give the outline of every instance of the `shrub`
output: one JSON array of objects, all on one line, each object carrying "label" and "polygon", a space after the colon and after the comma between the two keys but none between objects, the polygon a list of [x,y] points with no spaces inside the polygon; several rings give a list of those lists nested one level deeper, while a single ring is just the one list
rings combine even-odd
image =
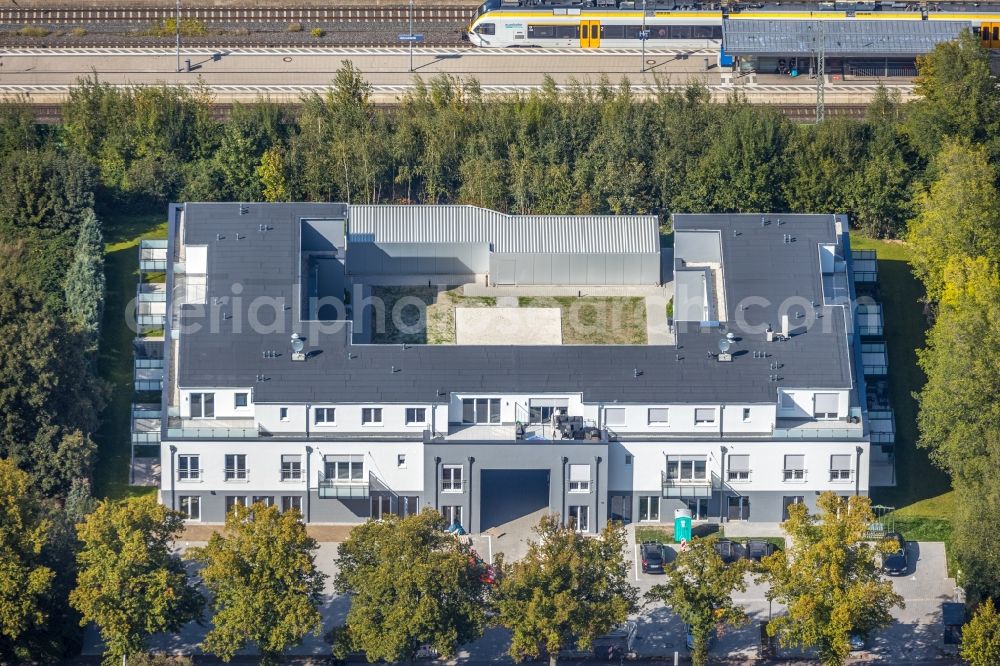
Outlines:
[{"label": "shrub", "polygon": [[87,34],[87,30],[81,27],[76,27],[71,30],[72,36],[77,37],[82,37]]},{"label": "shrub", "polygon": [[320,28],[315,28],[310,31],[313,38],[320,38],[324,36],[325,35],[325,31]]},{"label": "shrub", "polygon": [[24,37],[35,37],[39,38],[49,36],[52,32],[42,27],[32,26],[25,26],[17,31],[17,35]]},{"label": "shrub", "polygon": [[301,24],[297,23],[292,23],[287,26],[287,31],[291,33],[301,32],[302,28]]}]

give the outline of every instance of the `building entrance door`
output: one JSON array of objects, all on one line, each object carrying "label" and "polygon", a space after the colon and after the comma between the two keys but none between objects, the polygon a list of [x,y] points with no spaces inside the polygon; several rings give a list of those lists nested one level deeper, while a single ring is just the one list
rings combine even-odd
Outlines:
[{"label": "building entrance door", "polygon": [[610,520],[628,524],[632,522],[632,495],[613,495],[611,498],[611,511]]},{"label": "building entrance door", "polygon": [[731,521],[744,521],[749,519],[750,506],[748,497],[742,496],[730,496],[728,499],[728,508],[727,519]]}]

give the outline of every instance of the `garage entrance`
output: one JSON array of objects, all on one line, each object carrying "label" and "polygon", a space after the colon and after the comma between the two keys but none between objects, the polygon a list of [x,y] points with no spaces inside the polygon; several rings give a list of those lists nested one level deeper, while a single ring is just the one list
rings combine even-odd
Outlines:
[{"label": "garage entrance", "polygon": [[485,531],[539,511],[549,507],[550,470],[493,470],[485,469],[481,471],[480,502],[480,524],[479,531]]}]

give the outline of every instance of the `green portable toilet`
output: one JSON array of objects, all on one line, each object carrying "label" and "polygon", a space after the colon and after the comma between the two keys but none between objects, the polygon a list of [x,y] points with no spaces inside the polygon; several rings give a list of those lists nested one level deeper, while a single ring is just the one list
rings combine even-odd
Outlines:
[{"label": "green portable toilet", "polygon": [[675,543],[679,543],[683,541],[686,543],[690,542],[692,537],[692,522],[691,511],[685,508],[683,509],[675,509],[674,528]]}]

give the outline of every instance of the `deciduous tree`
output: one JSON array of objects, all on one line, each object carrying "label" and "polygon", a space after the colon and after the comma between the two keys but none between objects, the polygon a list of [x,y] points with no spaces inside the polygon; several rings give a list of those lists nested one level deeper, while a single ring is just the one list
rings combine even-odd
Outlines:
[{"label": "deciduous tree", "polygon": [[654,585],[645,596],[647,600],[662,602],[679,616],[689,626],[693,639],[692,661],[695,666],[702,666],[707,663],[709,643],[721,624],[739,625],[746,621],[746,613],[732,598],[733,591],[746,591],[745,574],[748,568],[744,559],[727,565],[715,550],[713,539],[696,539],[689,543],[686,549],[679,553],[675,561],[666,567],[664,583]]},{"label": "deciduous tree", "polygon": [[318,633],[322,627],[318,607],[321,601],[325,576],[315,565],[316,542],[308,534],[297,512],[279,512],[275,506],[268,507],[258,503],[248,507],[237,505],[227,514],[224,534],[214,533],[205,547],[190,549],[188,556],[203,566],[199,575],[211,594],[212,628],[204,638],[203,649],[227,661],[250,642],[255,644],[265,662],[274,662],[279,655],[299,643],[309,633]]},{"label": "deciduous tree", "polygon": [[497,622],[513,632],[509,653],[515,660],[547,653],[551,665],[556,664],[560,650],[571,648],[588,649],[594,640],[625,620],[637,607],[637,590],[628,582],[629,566],[623,556],[625,545],[625,531],[620,525],[609,523],[599,538],[590,538],[560,524],[557,516],[545,516],[536,528],[538,540],[531,542],[526,556],[515,563],[501,566],[502,573],[496,593]]},{"label": "deciduous tree", "polygon": [[759,580],[769,584],[768,597],[786,606],[787,612],[772,619],[767,628],[769,635],[777,637],[781,645],[816,648],[818,659],[826,666],[840,666],[850,652],[850,635],[855,634],[866,635],[891,623],[891,608],[903,606],[903,599],[893,591],[891,582],[883,578],[877,565],[877,546],[864,541],[867,529],[874,519],[869,498],[861,496],[843,497],[826,491],[816,500],[820,514],[810,515],[804,503],[788,506],[789,519],[782,525],[789,537],[789,547],[764,559]]},{"label": "deciduous tree", "polygon": [[1000,662],[1000,614],[997,610],[992,599],[987,599],[977,609],[973,617],[963,628],[961,646],[961,656],[971,666],[994,666]]},{"label": "deciduous tree", "polygon": [[336,586],[339,592],[351,594],[351,607],[347,617],[346,648],[364,652],[369,661],[383,660],[391,662],[412,661],[422,645],[430,645],[443,656],[452,657],[458,647],[480,637],[486,624],[486,586],[482,581],[484,568],[466,543],[445,532],[445,521],[436,511],[426,509],[419,514],[403,518],[389,516],[381,521],[370,521],[354,528],[349,539],[340,545]]},{"label": "deciduous tree", "polygon": [[181,560],[172,550],[173,542],[183,529],[183,516],[159,504],[152,496],[116,502],[105,500],[77,526],[82,547],[77,557],[79,568],[77,586],[70,594],[70,603],[82,616],[81,623],[94,622],[97,626],[105,645],[106,662],[109,666],[130,655],[144,651],[146,638],[153,633],[179,630],[183,624],[200,616],[203,599],[190,583]]},{"label": "deciduous tree", "polygon": [[31,478],[10,460],[0,458],[0,661],[18,661],[28,658],[19,639],[30,630],[44,625],[47,619],[46,599],[50,595],[55,572],[43,563],[43,550],[49,541],[52,526],[46,512],[31,486]]}]

